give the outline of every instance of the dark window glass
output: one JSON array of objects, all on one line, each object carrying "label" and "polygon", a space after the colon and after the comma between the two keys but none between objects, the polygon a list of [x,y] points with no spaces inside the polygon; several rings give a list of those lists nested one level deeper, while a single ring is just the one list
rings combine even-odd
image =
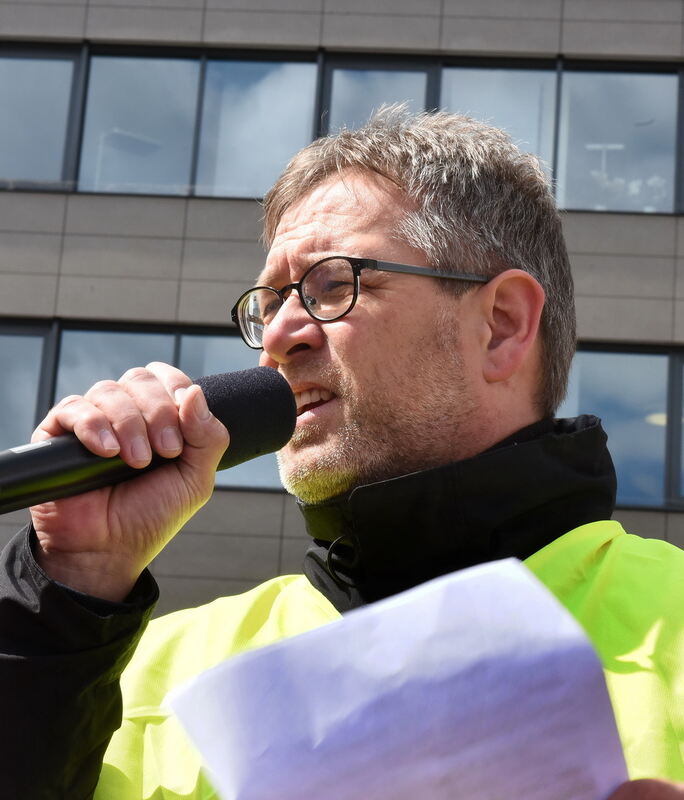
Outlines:
[{"label": "dark window glass", "polygon": [[62,333],[55,394],[55,401],[69,394],[82,394],[96,382],[105,379],[117,379],[129,368],[144,365],[152,361],[172,362],[174,350],[174,338],[171,334],[135,332],[66,330]]},{"label": "dark window glass", "polygon": [[329,131],[334,132],[343,127],[354,129],[360,127],[381,105],[405,102],[412,112],[424,111],[427,80],[427,74],[423,71],[341,68],[335,68],[332,76],[331,105],[329,115]]},{"label": "dark window glass", "polygon": [[556,88],[556,73],[550,70],[526,70],[464,67],[444,69],[442,75],[442,89],[441,106],[449,111],[465,114],[506,130],[520,148],[541,158],[549,172],[553,155],[553,140]]},{"label": "dark window glass", "polygon": [[130,58],[95,56],[91,62],[79,180],[79,189],[89,191],[170,194],[186,194],[189,188],[192,148],[198,90],[199,66],[198,61],[179,59]]},{"label": "dark window glass", "polygon": [[0,127],[0,180],[46,184],[61,184],[71,86],[74,64],[71,58],[36,58],[2,57],[0,61],[0,105],[2,120]]},{"label": "dark window glass", "polygon": [[0,371],[3,377],[0,389],[0,450],[28,442],[35,424],[37,394],[40,375],[44,340],[42,336],[1,334],[0,339]]},{"label": "dark window glass", "polygon": [[594,414],[602,418],[604,427],[608,434],[608,445],[616,467],[618,478],[618,502],[627,505],[662,505],[664,501],[664,479],[668,359],[667,355],[585,352],[577,353],[573,362],[568,397],[558,413],[559,416],[575,416],[581,413]]},{"label": "dark window glass", "polygon": [[677,79],[676,75],[585,72],[566,72],[563,77],[559,143],[558,197],[561,207],[576,209],[657,212],[673,211],[675,143],[677,107]]},{"label": "dark window glass", "polygon": [[[248,369],[258,365],[259,353],[245,346],[238,336],[210,336],[182,335],[179,368],[194,378],[204,375]],[[217,473],[216,485],[252,488],[281,488],[275,454],[269,454]]]},{"label": "dark window glass", "polygon": [[311,140],[315,93],[316,65],[311,63],[248,62],[237,61],[212,61],[207,65],[196,189],[196,194],[244,197],[260,197],[268,190],[285,166],[290,157]]}]

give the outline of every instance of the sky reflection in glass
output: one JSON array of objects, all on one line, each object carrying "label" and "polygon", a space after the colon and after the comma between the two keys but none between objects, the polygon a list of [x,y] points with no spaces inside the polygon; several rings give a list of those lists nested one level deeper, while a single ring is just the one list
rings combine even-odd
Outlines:
[{"label": "sky reflection in glass", "polygon": [[585,72],[566,72],[563,76],[559,143],[558,198],[560,207],[576,209],[653,212],[672,212],[674,203],[675,145],[677,106],[677,75]]},{"label": "sky reflection in glass", "polygon": [[73,65],[73,59],[46,58],[36,59],[12,57],[0,59],[0,108],[3,112],[0,127],[0,180],[10,180],[57,184],[61,183]]},{"label": "sky reflection in glass", "polygon": [[558,417],[575,416],[583,413],[594,414],[601,418],[608,437],[608,444],[618,474],[618,502],[625,505],[662,505],[664,501],[664,482],[668,356],[656,354],[604,353],[584,351],[577,353],[573,362],[568,397],[558,412]]},{"label": "sky reflection in glass", "polygon": [[261,197],[269,189],[292,156],[311,140],[316,82],[316,65],[312,63],[213,61],[208,63],[204,95],[196,193],[202,195],[245,197]]},{"label": "sky reflection in glass", "polygon": [[459,68],[444,68],[442,75],[442,89],[441,106],[451,112],[464,114],[489,123],[507,131],[522,150],[537,155],[550,173],[553,154],[553,142],[556,87],[556,73],[550,70],[525,70],[463,67]]},{"label": "sky reflection in glass", "polygon": [[97,381],[107,379],[117,380],[128,369],[155,361],[173,362],[174,339],[171,334],[137,332],[91,331],[67,330],[62,333],[55,394],[55,402],[70,394],[83,394]]},{"label": "sky reflection in glass", "polygon": [[0,418],[0,450],[28,442],[35,426],[36,404],[44,338],[40,336],[20,335],[0,335],[0,371],[3,375],[2,388],[0,388],[0,407],[2,411]]},{"label": "sky reflection in glass", "polygon": [[335,132],[344,126],[353,130],[364,124],[381,105],[406,102],[409,109],[413,112],[423,111],[425,104],[427,77],[425,71],[355,69],[347,68],[338,68],[333,71],[331,97],[331,106],[329,114],[329,132]]},{"label": "sky reflection in glass", "polygon": [[189,189],[193,134],[195,124],[199,74],[198,60],[178,59],[131,58],[96,56],[91,59],[87,104],[79,178],[79,189],[86,191],[169,194],[187,194]]}]

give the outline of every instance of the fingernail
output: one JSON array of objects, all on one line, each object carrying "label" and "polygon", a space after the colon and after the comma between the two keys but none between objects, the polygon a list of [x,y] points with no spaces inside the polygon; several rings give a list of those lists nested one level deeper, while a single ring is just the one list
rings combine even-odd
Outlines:
[{"label": "fingernail", "polygon": [[182,441],[178,429],[172,426],[164,428],[161,435],[161,442],[164,449],[168,451],[176,451],[182,449]]},{"label": "fingernail", "polygon": [[119,450],[119,445],[116,439],[112,433],[108,429],[104,429],[99,431],[99,438],[102,445],[105,449],[110,450]]},{"label": "fingernail", "polygon": [[187,387],[182,387],[175,390],[174,394],[174,398],[177,405],[181,405],[180,404],[184,396],[187,391]]},{"label": "fingernail", "polygon": [[148,461],[152,455],[146,439],[141,436],[136,436],[131,442],[131,453],[134,460],[140,462]]},{"label": "fingernail", "polygon": [[203,392],[199,391],[197,394],[195,401],[195,412],[197,416],[200,420],[205,421],[209,419],[211,415],[204,396]]}]

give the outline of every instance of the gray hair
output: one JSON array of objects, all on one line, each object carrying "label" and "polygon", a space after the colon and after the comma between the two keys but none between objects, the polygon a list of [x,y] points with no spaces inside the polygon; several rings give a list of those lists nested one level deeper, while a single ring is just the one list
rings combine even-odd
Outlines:
[{"label": "gray hair", "polygon": [[[541,321],[542,375],[536,400],[544,414],[553,414],[565,396],[570,366],[576,345],[575,313],[572,278],[559,215],[546,177],[536,156],[521,152],[504,132],[468,117],[441,112],[410,115],[404,106],[389,106],[378,111],[365,126],[357,130],[346,130],[314,141],[295,156],[265,198],[264,241],[269,247],[280,219],[287,208],[333,174],[349,170],[368,171],[382,175],[402,190],[414,207],[401,219],[397,233],[409,244],[423,251],[431,265],[446,273],[457,271],[474,272],[492,277],[508,268],[519,268],[531,274],[545,290],[546,300]],[[456,291],[462,293],[472,287],[456,284]]]}]

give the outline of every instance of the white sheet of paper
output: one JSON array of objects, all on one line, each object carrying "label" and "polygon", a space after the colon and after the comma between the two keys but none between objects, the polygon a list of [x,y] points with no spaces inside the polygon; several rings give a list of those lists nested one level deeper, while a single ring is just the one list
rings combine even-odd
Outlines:
[{"label": "white sheet of paper", "polygon": [[581,627],[540,582],[520,563],[512,559],[479,566],[426,583],[412,590],[347,614],[344,618],[307,633],[228,660],[170,695],[170,704],[201,753],[222,800],[601,800],[628,777],[600,664]]}]

